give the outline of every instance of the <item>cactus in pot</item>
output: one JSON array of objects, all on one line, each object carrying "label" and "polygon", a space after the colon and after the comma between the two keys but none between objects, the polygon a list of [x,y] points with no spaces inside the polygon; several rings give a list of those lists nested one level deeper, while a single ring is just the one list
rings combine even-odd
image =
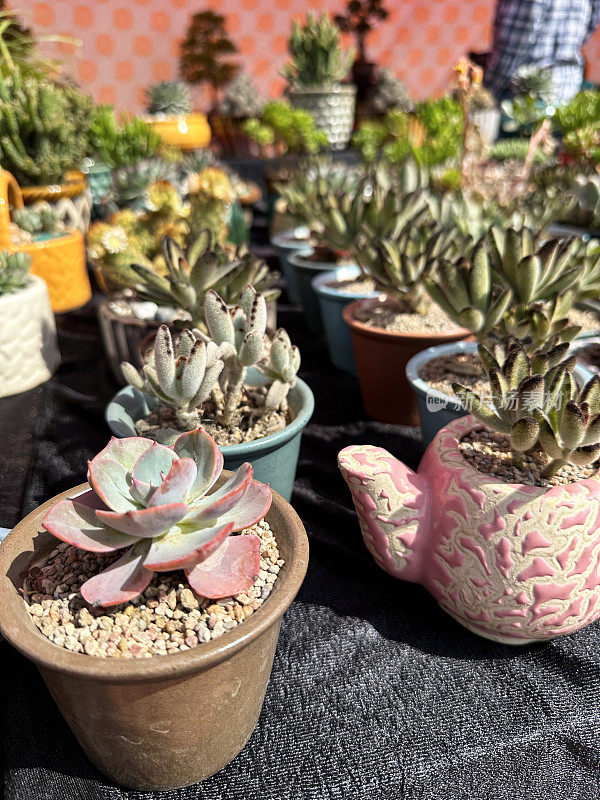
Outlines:
[{"label": "cactus in pot", "polygon": [[87,580],[81,587],[82,597],[93,606],[111,606],[130,601],[143,592],[156,572],[184,569],[191,587],[204,597],[219,598],[247,590],[257,577],[260,567],[260,541],[253,535],[230,536],[234,532],[253,525],[265,516],[271,504],[271,493],[268,486],[252,481],[252,465],[245,464],[216,492],[207,494],[221,474],[223,458],[213,439],[201,429],[182,434],[170,448],[140,437],[114,439],[87,465],[90,490],[74,498],[59,501],[44,515],[43,526],[54,536],[80,549],[98,553],[107,553],[124,550],[124,554],[104,571]]},{"label": "cactus in pot", "polygon": [[[595,552],[600,541],[597,520],[600,509],[600,482],[596,471],[600,445],[600,381],[596,377],[580,390],[574,380],[574,359],[566,357],[566,345],[528,355],[523,343],[509,340],[496,352],[480,352],[490,376],[491,405],[464,392],[474,415],[456,419],[440,430],[428,448],[416,474],[383,449],[366,445],[348,447],[339,454],[339,466],[352,492],[365,541],[380,566],[398,578],[422,583],[453,618],[476,634],[507,644],[524,644],[574,632],[598,618],[600,593]],[[506,458],[512,453],[513,466],[507,471]]]}]

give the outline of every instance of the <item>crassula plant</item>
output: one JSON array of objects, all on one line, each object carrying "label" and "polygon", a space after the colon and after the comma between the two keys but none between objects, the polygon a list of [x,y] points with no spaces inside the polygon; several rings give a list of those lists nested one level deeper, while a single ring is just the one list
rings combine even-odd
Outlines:
[{"label": "crassula plant", "polygon": [[600,455],[600,379],[596,375],[580,390],[573,374],[576,360],[574,356],[566,357],[570,346],[565,342],[529,355],[519,339],[508,337],[495,352],[480,345],[479,354],[489,381],[490,402],[486,402],[471,390],[455,383],[453,389],[465,407],[489,429],[509,436],[513,463],[520,467],[524,452],[535,450],[541,451],[547,463],[542,473],[543,477],[551,477],[561,467],[569,463],[579,466],[591,465]]},{"label": "crassula plant", "polygon": [[112,606],[131,601],[147,588],[155,572],[184,571],[191,587],[200,595],[210,598],[226,597],[250,589],[260,570],[260,541],[256,535],[230,535],[255,524],[265,516],[271,504],[271,492],[268,486],[252,480],[252,466],[246,462],[215,492],[208,494],[222,472],[223,457],[212,437],[201,429],[182,434],[170,448],[141,437],[114,439],[88,463],[89,490],[73,498],[59,500],[45,515],[43,525],[54,536],[80,549],[100,554],[123,550],[124,554],[106,569],[87,580],[81,587],[82,597],[93,606]]}]

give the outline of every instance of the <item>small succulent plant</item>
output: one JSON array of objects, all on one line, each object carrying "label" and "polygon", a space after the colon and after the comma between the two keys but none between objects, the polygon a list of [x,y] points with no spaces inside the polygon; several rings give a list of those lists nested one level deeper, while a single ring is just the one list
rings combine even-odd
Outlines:
[{"label": "small succulent plant", "polygon": [[272,288],[278,277],[277,273],[271,272],[263,260],[257,258],[243,248],[237,248],[215,244],[209,231],[203,231],[185,253],[170,237],[164,239],[162,248],[167,274],[162,275],[142,264],[132,264],[131,268],[137,277],[130,287],[142,297],[158,304],[178,307],[189,313],[194,327],[206,330],[205,315],[205,300],[208,290],[213,289],[219,293],[227,305],[236,305],[245,286],[251,284],[261,291],[266,302],[276,299],[279,293]]},{"label": "small succulent plant", "polygon": [[368,99],[368,103],[369,109],[376,113],[385,113],[391,110],[412,111],[413,104],[404,82],[389,69],[381,69],[378,75],[376,82]]},{"label": "small succulent plant", "polygon": [[56,233],[60,225],[60,218],[56,211],[50,207],[43,207],[38,210],[31,207],[24,207],[26,208],[12,210],[12,221],[21,229],[34,236],[41,233]]},{"label": "small succulent plant", "polygon": [[318,16],[309,13],[304,26],[295,20],[292,24],[292,30],[289,42],[290,63],[286,67],[283,73],[293,87],[307,88],[316,87],[329,87],[338,83],[344,78],[350,69],[354,58],[354,50],[343,51],[340,46],[340,30],[326,13]]},{"label": "small succulent plant", "polygon": [[156,153],[161,143],[161,138],[154,128],[139,117],[126,117],[120,118],[110,105],[97,106],[92,116],[89,134],[89,145],[96,159],[110,167],[115,168],[135,164],[143,159],[152,158]]},{"label": "small succulent plant", "polygon": [[495,352],[480,344],[478,348],[481,361],[487,375],[491,392],[492,404],[487,404],[471,390],[457,383],[453,383],[453,390],[467,410],[492,430],[509,436],[513,460],[517,465],[522,463],[522,454],[537,445],[541,429],[538,413],[554,415],[570,398],[575,384],[571,373],[575,363],[575,357],[565,358],[569,348],[568,343],[559,344],[548,350],[528,354],[520,340],[509,336]]},{"label": "small succulent plant", "polygon": [[30,279],[29,274],[31,263],[31,256],[23,251],[12,252],[0,251],[0,296],[13,293],[24,288],[28,285]]},{"label": "small succulent plant", "polygon": [[202,429],[182,434],[170,448],[139,436],[113,440],[88,464],[88,479],[91,489],[76,497],[59,501],[45,515],[43,525],[54,536],[78,548],[100,554],[124,550],[124,554],[106,569],[86,581],[81,588],[82,597],[93,606],[112,606],[131,601],[145,590],[156,572],[184,570],[190,585],[198,594],[210,598],[230,596],[249,589],[258,575],[260,567],[260,540],[254,535],[230,536],[234,532],[250,527],[263,518],[272,503],[270,488],[252,479],[252,466],[246,462],[215,493],[207,494],[222,473],[223,457],[213,438]]},{"label": "small succulent plant", "polygon": [[212,342],[206,343],[187,329],[182,332],[174,344],[168,326],[162,324],[155,338],[151,356],[140,372],[132,365],[126,362],[122,364],[123,375],[130,385],[147,395],[156,397],[164,405],[175,410],[177,423],[183,429],[191,430],[198,427],[201,415],[200,408],[210,395],[223,369],[224,364],[220,356],[220,348]]},{"label": "small succulent plant", "polygon": [[164,81],[156,84],[150,87],[146,90],[147,100],[147,112],[152,116],[158,115],[181,116],[191,113],[192,103],[191,93],[187,84],[181,81],[170,82]]},{"label": "small succulent plant", "polygon": [[264,108],[266,101],[260,94],[249,74],[241,71],[226,88],[218,107],[219,114],[234,119],[246,119],[260,116]]},{"label": "small succulent plant", "polygon": [[298,348],[292,345],[287,332],[283,329],[279,329],[270,343],[268,357],[264,357],[262,361],[257,364],[259,371],[272,382],[265,398],[265,408],[269,410],[279,408],[286,398],[289,391],[295,385],[300,364],[300,353]]}]

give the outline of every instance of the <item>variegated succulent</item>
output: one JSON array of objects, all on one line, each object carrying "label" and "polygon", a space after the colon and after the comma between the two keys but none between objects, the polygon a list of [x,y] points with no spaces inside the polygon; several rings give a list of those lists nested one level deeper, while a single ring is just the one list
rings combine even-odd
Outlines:
[{"label": "variegated succulent", "polygon": [[211,436],[201,429],[182,434],[170,448],[141,437],[114,439],[89,462],[88,479],[91,489],[75,497],[58,501],[46,514],[42,524],[54,536],[78,548],[100,554],[123,550],[124,554],[105,570],[87,580],[81,587],[82,597],[93,606],[113,606],[133,600],[147,587],[156,572],[184,569],[191,588],[204,597],[219,598],[247,591],[255,581],[260,568],[260,540],[252,534],[234,536],[230,534],[254,525],[268,512],[272,500],[270,488],[253,480],[252,466],[245,462],[215,493],[207,494],[222,473],[223,456]]},{"label": "variegated succulent", "polygon": [[162,404],[174,410],[177,423],[183,429],[191,430],[199,426],[201,414],[201,406],[209,397],[224,367],[219,347],[212,342],[205,342],[188,330],[184,330],[174,344],[168,325],[162,325],[157,333],[149,359],[140,372],[132,365],[126,362],[122,364],[123,375],[130,385],[147,395],[156,397]]},{"label": "variegated succulent", "polygon": [[250,283],[262,292],[267,302],[275,300],[279,294],[278,290],[272,288],[279,276],[270,270],[265,262],[251,254],[243,247],[222,246],[215,242],[209,231],[203,231],[185,253],[169,236],[163,240],[163,253],[167,271],[165,275],[160,275],[155,271],[141,264],[132,264],[131,268],[139,278],[138,282],[131,286],[140,296],[158,304],[179,307],[189,314],[194,327],[206,330],[204,309],[207,292],[212,289],[218,292],[227,304],[236,305],[244,288]]},{"label": "variegated succulent", "polygon": [[561,414],[563,406],[571,399],[575,384],[572,373],[575,363],[575,357],[566,357],[569,349],[569,343],[561,343],[546,351],[538,351],[529,355],[520,341],[509,336],[495,352],[480,344],[478,348],[481,361],[488,377],[492,401],[491,405],[486,404],[477,394],[457,383],[453,383],[453,390],[467,410],[492,430],[509,436],[513,460],[517,464],[522,463],[522,454],[536,446],[540,436],[541,426],[539,414],[546,415]]}]

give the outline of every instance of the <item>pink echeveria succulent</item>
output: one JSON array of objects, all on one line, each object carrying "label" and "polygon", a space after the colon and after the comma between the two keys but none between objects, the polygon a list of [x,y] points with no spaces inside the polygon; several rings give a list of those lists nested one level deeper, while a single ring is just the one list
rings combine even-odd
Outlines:
[{"label": "pink echeveria succulent", "polygon": [[91,489],[74,498],[59,501],[45,515],[43,526],[56,537],[86,551],[106,553],[123,549],[125,553],[105,570],[89,579],[80,588],[85,600],[94,606],[111,606],[130,601],[144,591],[156,572],[184,569],[192,589],[208,598],[224,597],[248,590],[257,578],[260,567],[260,540],[255,535],[229,536],[233,532],[252,526],[263,518],[270,508],[272,496],[269,486],[252,480],[252,465],[243,463],[223,486],[211,494],[206,495],[223,471],[223,455],[210,435],[200,428],[182,435],[169,448],[144,437],[113,438],[105,448],[88,463],[88,479]]}]

